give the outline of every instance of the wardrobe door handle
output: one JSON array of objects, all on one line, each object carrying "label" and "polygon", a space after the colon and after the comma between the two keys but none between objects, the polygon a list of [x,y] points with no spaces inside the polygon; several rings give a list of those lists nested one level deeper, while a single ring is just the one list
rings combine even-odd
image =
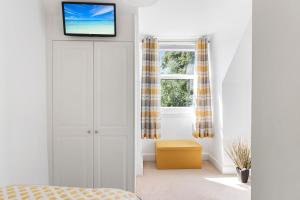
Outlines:
[{"label": "wardrobe door handle", "polygon": [[86,132],[89,134],[92,132],[89,130]]},{"label": "wardrobe door handle", "polygon": [[99,133],[98,130],[95,130],[95,134],[98,134]]}]

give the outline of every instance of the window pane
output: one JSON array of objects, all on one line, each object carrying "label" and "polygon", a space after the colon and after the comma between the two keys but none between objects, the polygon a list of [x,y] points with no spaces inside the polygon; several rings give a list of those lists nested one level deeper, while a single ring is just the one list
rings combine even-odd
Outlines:
[{"label": "window pane", "polygon": [[160,50],[160,58],[161,74],[194,74],[194,70],[195,52],[193,51],[174,51]]},{"label": "window pane", "polygon": [[189,79],[162,79],[161,82],[161,106],[164,107],[188,107],[192,105],[193,93],[193,80]]}]

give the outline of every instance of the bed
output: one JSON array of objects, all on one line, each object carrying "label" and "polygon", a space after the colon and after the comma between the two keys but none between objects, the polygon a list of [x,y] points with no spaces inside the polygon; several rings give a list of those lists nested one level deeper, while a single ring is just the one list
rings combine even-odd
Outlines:
[{"label": "bed", "polygon": [[0,187],[0,200],[10,199],[15,200],[58,200],[139,200],[139,198],[133,193],[118,189],[106,188],[88,188],[66,187],[50,186],[28,185],[13,185],[15,186]]}]

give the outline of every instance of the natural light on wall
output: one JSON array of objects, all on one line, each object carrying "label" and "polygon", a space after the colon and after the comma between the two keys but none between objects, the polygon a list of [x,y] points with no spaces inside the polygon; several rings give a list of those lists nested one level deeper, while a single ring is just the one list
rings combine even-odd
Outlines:
[{"label": "natural light on wall", "polygon": [[124,2],[129,4],[133,6],[139,7],[143,7],[152,5],[158,1],[156,0],[124,0]]}]

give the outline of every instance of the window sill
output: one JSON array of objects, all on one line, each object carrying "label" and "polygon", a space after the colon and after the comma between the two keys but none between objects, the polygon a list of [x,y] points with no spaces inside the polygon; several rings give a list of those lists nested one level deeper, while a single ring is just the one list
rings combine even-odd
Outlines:
[{"label": "window sill", "polygon": [[182,116],[180,117],[184,116],[191,117],[194,111],[193,107],[161,107],[161,115],[164,116],[168,116],[172,117],[177,116]]}]

